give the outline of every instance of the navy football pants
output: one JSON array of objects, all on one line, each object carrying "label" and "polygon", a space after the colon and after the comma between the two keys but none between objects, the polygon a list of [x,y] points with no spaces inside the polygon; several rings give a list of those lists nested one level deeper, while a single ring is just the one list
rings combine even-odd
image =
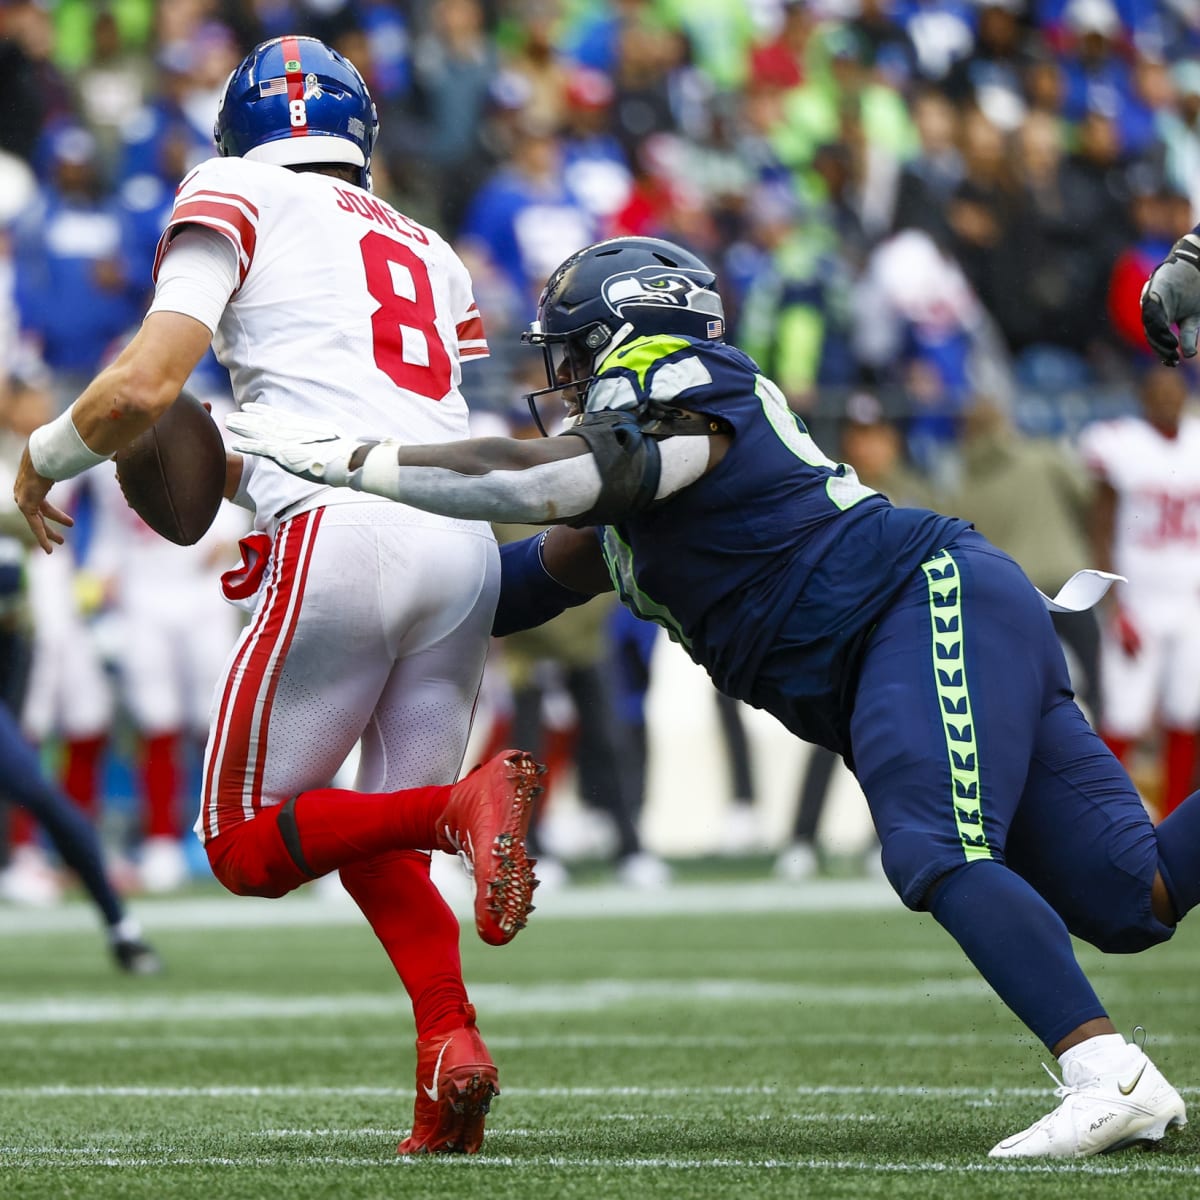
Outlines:
[{"label": "navy football pants", "polygon": [[881,840],[885,873],[908,907],[928,908],[931,884],[969,863],[990,860],[1007,865],[1048,901],[1072,933],[1107,951],[1136,951],[1166,939],[1174,932],[1151,914],[1151,887],[1159,861],[1155,830],[1129,777],[1088,724],[1072,698],[1065,660],[1044,604],[1018,566],[979,535],[970,531],[923,565],[874,629],[865,653],[850,727],[855,766]]}]

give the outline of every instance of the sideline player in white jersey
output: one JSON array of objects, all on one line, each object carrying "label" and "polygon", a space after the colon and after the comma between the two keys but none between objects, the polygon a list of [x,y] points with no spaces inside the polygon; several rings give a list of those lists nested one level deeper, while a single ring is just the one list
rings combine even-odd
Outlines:
[{"label": "sideline player in white jersey", "polygon": [[[93,527],[85,567],[103,589],[102,639],[116,669],[119,696],[136,732],[139,817],[138,883],[145,892],[159,893],[177,890],[189,877],[179,803],[187,752],[194,738],[206,736],[211,698],[241,625],[237,611],[225,601],[218,586],[219,566],[246,531],[245,511],[223,505],[209,530],[193,547],[180,547],[155,534],[125,502],[113,467],[106,464],[87,476],[93,503]],[[95,795],[84,808],[95,809]]]},{"label": "sideline player in white jersey", "polygon": [[[197,829],[218,880],[238,894],[277,896],[334,869],[371,924],[411,996],[417,1029],[417,1095],[412,1133],[399,1152],[475,1152],[498,1080],[462,982],[457,922],[429,879],[429,849],[463,853],[475,870],[475,925],[486,942],[503,945],[525,924],[535,882],[523,845],[539,769],[528,754],[508,750],[458,782],[498,591],[499,553],[487,523],[446,518],[297,479],[272,464],[230,457],[226,496],[253,508],[261,537],[246,543],[247,572],[233,593],[256,598],[253,618],[231,655],[215,694]],[[261,44],[234,70],[225,88],[214,134],[221,157],[202,164],[183,180],[157,255],[155,299],[137,335],[58,420],[34,431],[13,492],[43,550],[50,551],[71,519],[46,497],[53,482],[94,466],[143,431],[169,406],[210,343],[229,372],[238,405],[254,400],[291,414],[333,417],[363,435],[382,428],[410,443],[467,437],[467,408],[459,389],[461,359],[488,351],[467,270],[444,240],[371,195],[369,167],[378,124],[369,92],[354,65],[316,39],[291,36]],[[330,788],[334,773],[361,738],[358,792]]]},{"label": "sideline player in white jersey", "polygon": [[1162,732],[1162,790],[1158,816],[1165,817],[1193,791],[1200,720],[1200,498],[1200,417],[1186,412],[1187,380],[1183,374],[1156,366],[1149,369],[1140,386],[1141,413],[1087,426],[1080,437],[1081,454],[1099,483],[1093,517],[1094,552],[1099,566],[1125,576],[1128,582],[1115,596],[1101,644],[1102,736],[1118,759],[1127,764],[1135,745],[1160,723]]}]

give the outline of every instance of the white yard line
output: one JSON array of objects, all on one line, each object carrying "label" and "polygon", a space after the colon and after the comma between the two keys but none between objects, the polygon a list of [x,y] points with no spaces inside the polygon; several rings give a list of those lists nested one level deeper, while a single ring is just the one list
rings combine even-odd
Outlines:
[{"label": "white yard line", "polygon": [[[570,887],[538,897],[536,920],[658,917],[666,915],[712,915],[772,912],[835,912],[901,910],[900,902],[885,883],[871,880],[830,880],[790,885],[773,881],[674,885],[660,891],[643,891],[612,885]],[[278,901],[220,895],[199,898],[132,901],[132,909],[149,930],[361,925],[363,916],[349,899],[329,899],[304,891]],[[49,932],[95,930],[98,921],[90,905],[75,903],[48,910],[0,907],[0,936],[34,936]],[[452,901],[459,913],[471,913],[470,896]]]},{"label": "white yard line", "polygon": [[[617,980],[607,978],[549,985],[479,984],[471,987],[472,1002],[488,1015],[603,1011],[620,1004],[657,1004],[666,1006],[721,1003],[812,1004],[879,1007],[907,1003],[959,1003],[972,1000],[991,1003],[990,993],[982,980],[973,978],[921,981],[886,988],[866,985],[831,985],[744,980],[700,979]],[[393,1016],[407,1011],[407,999],[397,992],[384,994],[330,994],[275,996],[252,993],[211,993],[189,996],[97,997],[65,1001],[43,993],[0,1002],[0,1026],[89,1025],[118,1022],[236,1022],[251,1018],[334,1016]]]},{"label": "white yard line", "polygon": [[825,1171],[871,1174],[998,1176],[1025,1176],[1200,1177],[1200,1165],[1171,1164],[1153,1161],[1118,1166],[1086,1161],[1063,1163],[966,1163],[935,1160],[906,1163],[885,1163],[848,1159],[653,1157],[608,1158],[565,1154],[514,1157],[487,1153],[469,1157],[454,1156],[410,1158],[331,1155],[261,1154],[209,1156],[161,1155],[114,1155],[100,1148],[65,1150],[61,1147],[0,1147],[2,1167],[55,1165],[123,1169],[178,1167],[289,1168],[316,1167],[440,1170],[473,1172],[498,1168],[509,1170],[553,1168],[572,1170],[658,1170],[681,1171],[710,1170],[802,1172]]},{"label": "white yard line", "polygon": [[[504,1096],[531,1099],[568,1099],[613,1098],[666,1099],[701,1096],[724,1097],[904,1097],[993,1101],[1004,1098],[1044,1097],[1050,1094],[1050,1087],[963,1087],[904,1085],[822,1085],[789,1087],[774,1085],[735,1086],[734,1085],[668,1087],[620,1086],[592,1087],[504,1087]],[[373,1097],[382,1098],[412,1098],[412,1087],[375,1086],[281,1085],[236,1084],[199,1086],[189,1085],[81,1085],[48,1083],[24,1086],[0,1086],[0,1098],[52,1099],[67,1098],[146,1098],[181,1099],[272,1098],[308,1099]],[[1200,1088],[1179,1088],[1182,1094],[1196,1094]]]}]

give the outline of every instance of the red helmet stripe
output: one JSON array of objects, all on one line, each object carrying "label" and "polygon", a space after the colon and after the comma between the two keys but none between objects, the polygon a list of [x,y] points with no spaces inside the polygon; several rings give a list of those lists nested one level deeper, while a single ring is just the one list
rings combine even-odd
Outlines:
[{"label": "red helmet stripe", "polygon": [[[304,100],[304,73],[302,69],[299,42],[295,36],[286,36],[281,39],[280,47],[283,59],[290,111],[293,102],[300,101],[302,111]],[[300,126],[292,125],[290,132],[291,137],[307,136],[309,131],[306,122]]]}]

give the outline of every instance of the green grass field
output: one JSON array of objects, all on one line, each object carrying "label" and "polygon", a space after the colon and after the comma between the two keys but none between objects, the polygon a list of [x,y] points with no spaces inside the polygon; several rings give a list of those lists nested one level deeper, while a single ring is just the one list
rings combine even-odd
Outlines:
[{"label": "green grass field", "polygon": [[[62,1197],[174,1200],[405,1197],[567,1198],[998,1197],[1200,1198],[1200,1133],[1187,1128],[1156,1151],[1133,1151],[1080,1163],[992,1164],[986,1150],[1053,1106],[1052,1085],[1038,1065],[1045,1054],[976,978],[954,946],[930,920],[901,911],[882,886],[843,880],[793,887],[717,881],[672,888],[660,902],[592,886],[548,898],[528,929],[509,948],[489,949],[464,932],[465,969],[503,1082],[482,1154],[470,1159],[398,1160],[393,1152],[411,1117],[413,1056],[408,1006],[372,936],[350,908],[301,896],[273,902],[202,896],[137,906],[170,971],[150,981],[121,977],[108,965],[90,912],[79,905],[45,914],[0,909],[0,1195],[8,1200]],[[1157,951],[1130,959],[1084,955],[1120,1027],[1147,1026],[1151,1054],[1194,1106],[1200,1093],[1200,928],[1197,924]]]}]

